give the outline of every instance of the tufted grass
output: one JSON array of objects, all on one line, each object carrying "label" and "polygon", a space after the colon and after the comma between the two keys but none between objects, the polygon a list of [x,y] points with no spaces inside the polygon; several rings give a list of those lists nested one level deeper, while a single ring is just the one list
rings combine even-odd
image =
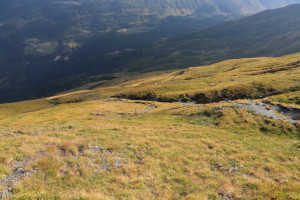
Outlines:
[{"label": "tufted grass", "polygon": [[[0,105],[0,180],[13,173],[13,169],[20,163],[25,170],[35,172],[32,176],[20,182],[14,186],[11,199],[132,199],[224,199],[299,199],[300,182],[299,129],[285,121],[276,121],[248,110],[240,109],[225,101],[205,104],[197,104],[181,105],[176,103],[110,98],[113,94],[137,92],[146,88],[160,95],[172,95],[204,90],[219,90],[237,84],[258,81],[269,83],[277,90],[283,92],[287,89],[296,87],[299,76],[297,68],[265,73],[266,69],[277,69],[281,66],[286,67],[285,62],[293,63],[298,59],[299,53],[281,58],[262,58],[227,61],[208,67],[193,68],[182,71],[140,75],[131,80],[111,86],[104,87],[89,91],[85,91],[57,96],[51,98]],[[283,102],[287,105],[295,105],[289,100],[299,93],[294,92],[267,97],[273,101]],[[282,84],[272,84],[280,80]],[[241,98],[240,103],[246,103]],[[193,79],[184,80],[189,77]]]}]

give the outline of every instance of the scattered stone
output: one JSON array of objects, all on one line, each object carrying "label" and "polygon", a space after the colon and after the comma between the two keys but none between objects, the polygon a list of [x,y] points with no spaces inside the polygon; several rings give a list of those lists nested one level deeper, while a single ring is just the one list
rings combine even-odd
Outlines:
[{"label": "scattered stone", "polygon": [[1,193],[0,199],[9,198],[11,195],[13,191],[15,185],[27,178],[29,178],[35,174],[36,172],[36,170],[30,171],[24,169],[28,166],[37,159],[33,157],[29,157],[24,160],[25,161],[20,161],[14,160],[13,162],[13,166],[14,166],[11,171],[11,174],[3,178],[0,182],[0,186],[4,188],[4,190],[2,191],[0,191]]},{"label": "scattered stone", "polygon": [[98,111],[95,113],[90,113],[90,115],[97,117],[105,116],[106,115],[102,114]]},{"label": "scattered stone", "polygon": [[238,166],[231,166],[229,172],[232,173],[239,171],[238,170]]},{"label": "scattered stone", "polygon": [[183,102],[179,101],[181,102],[172,102],[178,104],[179,104],[183,106],[193,105],[197,103],[193,102]]},{"label": "scattered stone", "polygon": [[217,164],[210,165],[212,166],[212,171],[225,171],[227,170],[223,167]]},{"label": "scattered stone", "polygon": [[240,198],[236,198],[233,194],[230,194],[226,193],[226,194],[219,192],[218,195],[221,200],[230,200],[231,199],[236,200],[240,200]]},{"label": "scattered stone", "polygon": [[109,164],[104,160],[104,163],[100,164],[99,165],[99,169],[102,170],[107,171],[111,169],[112,168],[119,168],[121,165],[126,163],[125,160],[124,160],[120,158],[116,158],[114,162]]}]

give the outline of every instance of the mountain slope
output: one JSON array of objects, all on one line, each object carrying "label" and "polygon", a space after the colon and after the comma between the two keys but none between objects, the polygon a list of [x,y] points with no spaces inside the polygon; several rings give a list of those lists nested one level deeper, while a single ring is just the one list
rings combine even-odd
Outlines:
[{"label": "mountain slope", "polygon": [[174,102],[175,101],[195,101],[199,103],[207,103],[246,98],[261,98],[277,94],[300,90],[300,53],[295,54],[278,58],[258,58],[238,59],[225,61],[207,66],[197,67],[193,67],[163,75],[157,76],[139,81],[135,80],[133,89],[126,91],[125,87],[122,96],[134,99],[140,99],[166,101]]},{"label": "mountain slope", "polygon": [[144,74],[126,77],[121,76],[111,81],[106,81],[111,87],[107,86],[101,81],[87,85],[81,89],[95,88],[98,84],[99,89],[90,92],[86,91],[82,93],[57,98],[57,103],[68,102],[80,102],[90,98],[88,96],[102,96],[110,90],[109,96],[122,97],[137,100],[153,100],[166,102],[193,101],[200,103],[208,103],[217,102],[225,100],[232,100],[250,98],[250,99],[261,98],[282,93],[295,92],[300,90],[300,53],[299,53],[276,58],[272,57],[250,58],[227,60],[222,62],[206,66],[192,67],[182,70],[168,71],[157,74],[159,72],[151,72]]},{"label": "mountain slope", "polygon": [[[167,1],[157,0],[144,1],[132,0],[123,1],[119,0],[110,1],[104,0],[94,0],[86,1],[78,0],[74,1],[46,0],[28,0],[24,1],[16,0],[5,0],[0,2],[0,40],[1,44],[0,55],[6,62],[0,62],[0,70],[4,69],[3,65],[12,62],[16,65],[18,64],[24,67],[25,63],[28,62],[27,68],[36,68],[35,63],[42,62],[50,66],[55,64],[54,60],[57,55],[70,57],[70,52],[79,47],[84,45],[89,38],[96,35],[101,38],[100,42],[108,39],[105,33],[114,34],[117,32],[131,34],[129,33],[147,32],[153,29],[163,33],[152,35],[153,39],[164,37],[213,25],[222,21],[251,14],[267,9],[283,6],[289,3],[281,0],[273,1],[260,1],[238,0],[225,1],[215,0],[211,1],[201,0],[192,1],[172,0]],[[170,30],[163,32],[159,30],[164,26],[168,24],[168,21],[159,21],[169,16],[176,17],[177,25],[168,27]],[[111,39],[111,45],[115,48],[102,51],[107,52],[124,48],[121,44],[116,43]],[[184,26],[179,22],[183,18],[187,18],[191,21],[189,26]],[[198,23],[193,20],[195,19],[201,20]],[[164,23],[160,26],[156,27],[159,23]],[[35,59],[30,59],[32,55]],[[9,66],[18,69],[12,65]]]},{"label": "mountain slope", "polygon": [[[130,63],[123,66],[126,69],[133,67],[133,70],[141,69],[146,69],[154,67],[156,69],[180,67],[184,67],[207,64],[227,59],[244,57],[267,56],[278,56],[298,52],[300,51],[300,4],[296,4],[280,9],[267,11],[239,20],[227,22],[217,26],[196,32],[176,37],[154,47],[150,49],[145,49],[144,52],[137,54],[141,59],[134,58],[131,62],[125,59],[125,63]],[[151,59],[151,64],[146,63]]]},{"label": "mountain slope", "polygon": [[[297,39],[298,35],[298,11],[289,13],[288,7],[284,10],[290,17],[281,16],[281,10],[276,11],[273,15],[267,16],[265,20],[262,14],[244,21],[226,24],[201,32],[179,37],[162,43],[162,38],[214,25],[223,21],[268,8],[278,7],[290,3],[285,1],[206,1],[202,0],[194,1],[112,1],[44,1],[36,0],[16,1],[1,1],[0,34],[0,101],[16,101],[21,99],[47,95],[82,84],[82,80],[86,81],[88,76],[121,71],[146,71],[170,68],[187,67],[193,65],[205,64],[230,58],[266,55],[280,55],[298,51]],[[230,37],[232,32],[245,23],[250,25],[238,36]],[[276,53],[272,47],[275,40],[284,36],[288,39],[281,40],[280,49]],[[272,28],[281,30],[276,32],[267,32],[266,23],[271,30]],[[252,42],[258,42],[265,47],[252,46]],[[159,41],[158,46],[150,48],[152,43]],[[260,25],[254,25],[258,18],[262,21]],[[230,42],[235,37],[239,37],[236,42]],[[271,18],[280,18],[279,23],[276,21]],[[253,41],[248,40],[248,36],[253,37]],[[258,28],[262,28],[259,32],[255,32]],[[249,32],[253,35],[247,35],[245,31]],[[226,31],[230,33],[227,39]],[[250,44],[243,44],[246,40]],[[297,41],[291,45],[292,40]],[[283,34],[277,35],[284,30]],[[142,52],[141,48],[146,48]],[[242,50],[246,48],[250,50]]]},{"label": "mountain slope", "polygon": [[[285,108],[287,112],[294,111],[299,113],[300,104],[299,79],[299,53],[279,58],[261,58],[229,60],[211,66],[191,68],[172,72],[154,72],[115,80],[111,85],[92,90],[79,91],[53,97],[15,103],[0,104],[0,191],[2,199],[59,199],[70,200],[79,199],[100,200],[139,199],[143,200],[154,199],[166,200],[175,199],[191,200],[208,199],[299,199],[300,133],[299,125],[290,123],[284,114],[276,112],[275,107]],[[177,89],[184,94],[192,90],[216,90],[221,86],[248,84],[249,80],[278,82],[273,87],[281,90],[283,94],[269,98],[286,103],[274,106],[265,99],[247,100],[242,98],[236,101],[225,101],[217,103],[199,104],[176,102],[172,103],[152,101],[132,100],[111,97],[112,94],[129,93],[143,90],[171,94]],[[291,93],[287,90],[291,85],[298,86],[297,91]],[[252,106],[263,108],[262,114],[250,108]],[[276,115],[276,119],[265,115],[271,112]]]}]

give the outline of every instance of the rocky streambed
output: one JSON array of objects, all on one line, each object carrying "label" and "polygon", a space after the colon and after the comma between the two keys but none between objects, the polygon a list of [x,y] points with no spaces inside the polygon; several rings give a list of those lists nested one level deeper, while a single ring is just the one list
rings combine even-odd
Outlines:
[{"label": "rocky streambed", "polygon": [[266,116],[271,117],[275,120],[286,120],[291,123],[297,123],[300,118],[300,109],[287,107],[284,107],[280,105],[275,105],[268,101],[254,102],[248,100],[246,103],[232,103],[235,105],[239,107],[240,108],[250,109],[254,110],[257,114],[260,114]]}]

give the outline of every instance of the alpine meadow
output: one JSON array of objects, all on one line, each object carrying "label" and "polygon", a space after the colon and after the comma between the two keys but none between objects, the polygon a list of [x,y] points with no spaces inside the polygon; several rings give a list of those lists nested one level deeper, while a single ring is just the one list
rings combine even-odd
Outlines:
[{"label": "alpine meadow", "polygon": [[1,0],[0,8],[0,200],[7,200],[268,200],[300,200],[300,0],[110,0]]}]

